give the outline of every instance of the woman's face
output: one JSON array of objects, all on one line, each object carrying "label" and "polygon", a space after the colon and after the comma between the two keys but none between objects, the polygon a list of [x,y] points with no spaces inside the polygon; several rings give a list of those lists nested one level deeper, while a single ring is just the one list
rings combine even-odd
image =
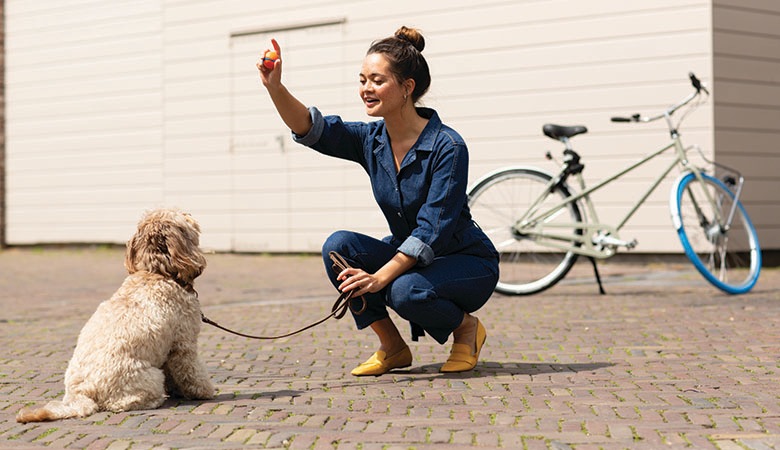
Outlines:
[{"label": "woman's face", "polygon": [[367,114],[373,117],[384,117],[400,110],[406,101],[404,97],[409,95],[408,86],[400,85],[392,73],[388,62],[382,53],[373,53],[367,55],[364,59],[360,74],[360,83],[359,94],[365,105]]}]

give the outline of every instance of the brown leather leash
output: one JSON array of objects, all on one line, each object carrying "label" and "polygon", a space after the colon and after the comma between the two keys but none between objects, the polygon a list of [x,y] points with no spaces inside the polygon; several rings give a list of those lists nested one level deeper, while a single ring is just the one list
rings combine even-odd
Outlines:
[{"label": "brown leather leash", "polygon": [[[358,297],[362,302],[362,306],[358,311],[353,307],[351,302],[353,295],[353,291],[348,291],[341,293],[333,305],[330,314],[319,320],[300,329],[282,335],[274,336],[258,336],[246,334],[232,330],[223,326],[208,318],[201,312],[202,322],[213,326],[227,332],[243,337],[252,339],[269,340],[278,339],[291,336],[300,333],[316,326],[324,322],[332,317],[339,321],[346,313],[347,309],[351,309],[354,314],[359,315],[363,313],[367,306],[366,299],[362,296]],[[329,256],[333,264],[332,268],[337,274],[348,268],[352,268],[341,255],[335,252],[330,252]]]}]

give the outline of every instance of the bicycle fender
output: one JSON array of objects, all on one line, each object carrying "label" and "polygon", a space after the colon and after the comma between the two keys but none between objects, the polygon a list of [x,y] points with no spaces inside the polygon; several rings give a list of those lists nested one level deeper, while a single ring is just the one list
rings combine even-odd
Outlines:
[{"label": "bicycle fender", "polygon": [[679,187],[683,180],[689,175],[694,172],[687,170],[682,173],[676,178],[670,191],[669,206],[670,214],[674,230],[678,233],[682,225],[682,221],[681,217],[677,213],[677,194],[679,190]]}]

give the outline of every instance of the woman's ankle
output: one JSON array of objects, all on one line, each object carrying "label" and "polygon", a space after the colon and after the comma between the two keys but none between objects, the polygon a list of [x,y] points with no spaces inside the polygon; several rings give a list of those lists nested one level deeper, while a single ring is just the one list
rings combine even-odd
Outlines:
[{"label": "woman's ankle", "polygon": [[371,327],[379,339],[380,343],[379,350],[384,351],[389,356],[393,355],[407,347],[406,341],[404,341],[394,323],[388,318],[372,323]]},{"label": "woman's ankle", "polygon": [[460,325],[453,331],[453,335],[459,335],[470,332],[473,329],[475,329],[477,321],[476,317],[473,316],[465,312],[463,319]]},{"label": "woman's ankle", "polygon": [[379,350],[383,351],[389,356],[395,355],[397,353],[404,350],[408,346],[404,340],[400,339],[401,340],[395,340],[391,342],[380,342]]},{"label": "woman's ankle", "polygon": [[453,331],[453,339],[454,343],[465,344],[473,347],[476,339],[477,325],[477,318],[467,313],[464,313],[464,317],[460,326]]}]

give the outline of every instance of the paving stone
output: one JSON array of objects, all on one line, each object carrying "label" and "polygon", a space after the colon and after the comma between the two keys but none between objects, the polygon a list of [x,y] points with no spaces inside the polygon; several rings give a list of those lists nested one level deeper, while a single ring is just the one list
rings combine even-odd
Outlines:
[{"label": "paving stone", "polygon": [[[607,295],[597,295],[588,265],[579,263],[560,285],[532,297],[508,297],[497,294],[477,313],[489,332],[477,370],[460,374],[440,374],[438,370],[450,350],[425,338],[410,344],[414,358],[412,367],[380,377],[354,378],[348,372],[374,352],[376,342],[370,331],[356,332],[351,318],[331,320],[297,336],[271,341],[252,341],[204,325],[198,347],[219,394],[213,401],[193,402],[170,399],[159,410],[118,413],[101,412],[89,417],[42,424],[17,424],[13,416],[25,405],[38,405],[63,396],[63,375],[80,329],[99,303],[114,292],[124,277],[122,249],[46,248],[0,251],[0,448],[185,449],[281,448],[334,449],[520,448],[533,449],[659,448],[780,449],[780,391],[777,381],[780,328],[780,270],[765,268],[757,286],[747,295],[727,296],[705,283],[688,264],[658,264],[653,267],[609,262],[601,264]],[[196,282],[204,313],[221,324],[255,334],[280,334],[327,315],[334,296],[319,257],[211,254],[207,270]]]}]

